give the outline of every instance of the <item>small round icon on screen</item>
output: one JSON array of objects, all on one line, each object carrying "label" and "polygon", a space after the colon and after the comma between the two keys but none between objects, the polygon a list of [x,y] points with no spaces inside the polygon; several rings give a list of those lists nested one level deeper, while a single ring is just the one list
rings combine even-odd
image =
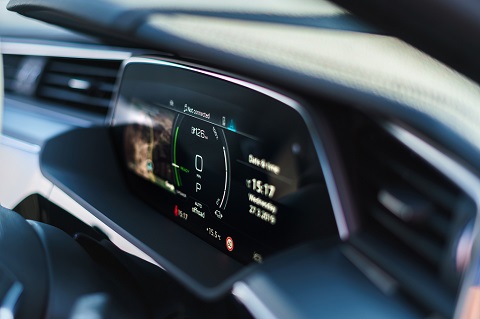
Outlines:
[{"label": "small round icon on screen", "polygon": [[233,251],[234,247],[234,243],[232,238],[231,237],[227,237],[226,240],[226,247],[228,251]]}]

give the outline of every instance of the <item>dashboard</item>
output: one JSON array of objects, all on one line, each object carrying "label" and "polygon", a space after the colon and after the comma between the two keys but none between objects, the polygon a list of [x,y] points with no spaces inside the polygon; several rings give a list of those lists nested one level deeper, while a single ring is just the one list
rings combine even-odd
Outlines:
[{"label": "dashboard", "polygon": [[[476,318],[479,313],[478,215],[480,203],[478,103],[480,88],[476,82],[427,54],[370,25],[329,2],[293,4],[288,1],[274,8],[248,2],[230,6],[205,0],[196,5],[164,3],[152,8],[143,3],[97,1],[90,6],[50,0],[34,5],[11,0],[8,9],[83,33],[79,34],[2,12],[13,24],[0,30],[5,89],[2,134],[0,138],[0,204],[21,216],[33,228],[43,248],[21,247],[17,249],[48,269],[17,268],[16,257],[0,259],[2,277],[22,286],[18,306],[9,306],[15,318],[73,317],[96,311],[92,299],[106,307],[109,318],[124,313],[127,318],[330,318],[359,316],[373,318]],[[0,292],[2,304],[17,285]],[[36,300],[41,285],[45,298]],[[31,281],[46,277],[48,284]],[[27,242],[13,237],[12,242]]]}]

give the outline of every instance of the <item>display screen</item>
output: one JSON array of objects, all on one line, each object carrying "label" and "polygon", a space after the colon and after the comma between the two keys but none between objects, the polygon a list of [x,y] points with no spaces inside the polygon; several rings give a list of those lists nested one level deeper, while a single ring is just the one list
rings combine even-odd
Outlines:
[{"label": "display screen", "polygon": [[192,69],[172,64],[131,63],[125,67],[113,119],[115,141],[126,172],[127,180],[132,190],[162,213],[210,244],[243,263],[262,262],[268,255],[302,242],[334,236],[336,232],[331,206],[321,169],[311,137],[301,116],[291,107],[267,95],[247,87]]}]

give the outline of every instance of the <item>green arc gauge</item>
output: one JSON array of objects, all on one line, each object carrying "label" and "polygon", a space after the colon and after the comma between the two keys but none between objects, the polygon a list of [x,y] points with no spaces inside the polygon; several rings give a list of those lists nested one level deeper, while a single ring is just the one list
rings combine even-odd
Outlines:
[{"label": "green arc gauge", "polygon": [[188,115],[179,114],[174,125],[172,160],[172,165],[174,169],[174,176],[177,189],[184,194],[188,194],[189,198],[200,201],[209,208],[210,211],[225,210],[228,201],[230,186],[230,162],[228,152],[228,148],[224,131],[221,127],[215,125]]}]

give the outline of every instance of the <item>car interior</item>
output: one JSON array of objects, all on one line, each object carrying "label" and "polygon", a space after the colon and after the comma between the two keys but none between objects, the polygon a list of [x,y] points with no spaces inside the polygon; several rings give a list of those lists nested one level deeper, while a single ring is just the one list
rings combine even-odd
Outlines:
[{"label": "car interior", "polygon": [[83,318],[383,318],[480,319],[480,160],[480,5],[472,1],[400,1],[394,4],[372,0],[274,0],[230,2],[215,0],[83,0],[0,0],[0,319]]}]

